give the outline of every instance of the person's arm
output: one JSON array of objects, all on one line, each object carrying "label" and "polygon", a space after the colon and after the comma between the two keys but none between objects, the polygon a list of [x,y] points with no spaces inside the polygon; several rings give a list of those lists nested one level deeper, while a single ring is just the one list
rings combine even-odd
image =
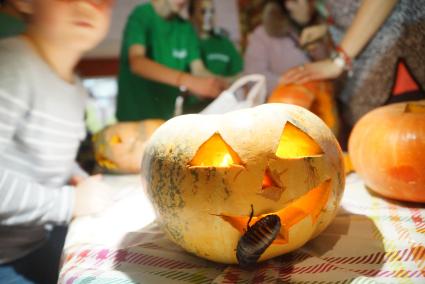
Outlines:
[{"label": "person's arm", "polygon": [[341,41],[340,45],[351,58],[355,58],[373,37],[389,16],[399,0],[363,0],[363,1],[352,23]]},{"label": "person's arm", "polygon": [[211,72],[206,68],[204,62],[203,64],[202,60],[198,59],[199,60],[194,60],[191,64],[191,74],[202,77],[214,77],[220,80],[221,88],[223,90],[229,85],[235,81],[236,77],[225,77],[216,75]]},{"label": "person's arm", "polygon": [[130,47],[129,58],[131,70],[133,73],[148,79],[151,80],[177,87],[184,86],[190,91],[204,97],[215,97],[220,94],[223,88],[222,82],[207,72],[198,67],[193,72],[197,75],[195,76],[191,74],[169,68],[150,59],[145,56],[145,47],[141,45],[134,45]]},{"label": "person's arm", "polygon": [[[343,49],[348,56],[353,59],[359,54],[380,28],[391,13],[399,0],[363,0],[363,1],[352,23],[343,38],[339,46]],[[339,77],[344,71],[343,66],[339,66],[329,59],[305,65],[302,67],[295,67],[284,74],[281,79],[282,83],[290,83],[294,82],[299,83],[304,83],[308,81],[327,79],[333,79]]]},{"label": "person's arm", "polygon": [[72,218],[99,213],[109,207],[113,201],[113,192],[109,186],[102,182],[100,176],[93,176],[80,181],[77,186],[65,186],[57,188],[46,187],[30,180],[25,178],[14,172],[0,166],[0,225],[13,226],[38,226],[48,224],[62,225],[69,223]]},{"label": "person's arm", "polygon": [[[5,165],[0,165],[0,225],[39,225],[47,223],[62,224],[67,223],[71,218],[74,199],[74,192],[68,187],[61,189],[52,189],[44,187],[28,180],[14,172],[7,169]],[[14,96],[4,90],[0,89],[0,153],[5,153],[7,145],[11,143],[22,119],[29,112],[29,99],[25,96],[28,92],[17,84],[15,88],[8,85],[7,88],[13,89],[18,93]],[[14,79],[18,82],[23,81],[19,77]],[[10,83],[15,83],[11,79]]]},{"label": "person's arm", "polygon": [[[31,178],[27,178],[18,172],[7,168],[3,163],[0,167],[0,225],[17,226],[35,226],[47,224],[65,224],[69,222],[72,216],[79,216],[87,213],[91,213],[104,208],[104,195],[108,193],[100,187],[93,187],[87,188],[66,186],[55,188],[46,187],[36,182]],[[14,142],[14,138],[21,124],[26,122],[25,118],[30,110],[28,85],[24,83],[26,79],[19,74],[13,74],[13,68],[1,71],[0,77],[5,81],[0,81],[0,154],[7,156],[7,146]],[[12,160],[16,159],[16,157],[8,155]]]},{"label": "person's arm", "polygon": [[46,224],[67,224],[71,219],[73,211],[75,197],[73,188],[69,186],[55,189],[51,188],[47,188],[23,178],[15,173],[4,168],[0,168],[0,225],[29,225],[34,226]]}]

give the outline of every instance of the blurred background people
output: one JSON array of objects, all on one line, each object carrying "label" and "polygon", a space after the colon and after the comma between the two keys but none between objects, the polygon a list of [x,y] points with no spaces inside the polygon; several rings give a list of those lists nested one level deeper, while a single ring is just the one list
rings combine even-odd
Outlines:
[{"label": "blurred background people", "polygon": [[243,69],[243,62],[242,57],[236,47],[228,38],[223,30],[216,28],[215,21],[215,15],[214,0],[191,0],[188,8],[191,21],[195,28],[200,40],[200,44],[201,58],[206,68],[214,74],[224,77],[232,77],[238,75]]},{"label": "blurred background people", "polygon": [[[123,37],[120,63],[119,86],[117,101],[117,117],[119,121],[134,121],[152,118],[168,119],[174,116],[176,100],[180,93],[188,91],[202,98],[213,98],[219,95],[226,86],[224,81],[212,75],[205,67],[201,59],[199,41],[196,33],[190,22],[184,19],[180,15],[186,8],[187,0],[151,0],[150,2],[137,6],[129,16]],[[186,105],[199,103],[198,99],[185,100]]]},{"label": "blurred background people", "polygon": [[[283,76],[282,81],[286,83],[340,78],[341,88],[338,93],[347,131],[351,128],[358,119],[367,112],[377,107],[392,101],[393,88],[397,79],[397,72],[400,60],[404,62],[406,67],[423,90],[425,86],[425,55],[422,50],[425,45],[425,12],[423,0],[362,0],[348,1],[326,0],[326,7],[330,33],[335,44],[335,50],[330,58],[300,67],[296,67],[289,71]],[[298,21],[303,17],[298,17],[300,7],[307,7],[301,14],[308,15],[314,1],[304,0],[289,0],[285,2],[293,19]],[[422,98],[420,94],[405,96],[399,96],[397,100]],[[322,32],[311,33],[311,41],[320,36]]]}]

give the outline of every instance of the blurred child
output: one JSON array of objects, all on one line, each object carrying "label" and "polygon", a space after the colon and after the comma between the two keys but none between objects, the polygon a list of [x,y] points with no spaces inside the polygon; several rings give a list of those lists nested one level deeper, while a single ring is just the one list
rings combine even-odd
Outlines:
[{"label": "blurred child", "polygon": [[298,40],[295,31],[292,27],[289,17],[286,13],[284,5],[281,0],[268,0],[264,6],[262,18],[262,25],[256,28],[253,33],[249,36],[248,45],[245,54],[245,66],[244,73],[250,74],[255,72],[266,75],[267,89],[269,94],[277,85],[282,74],[291,68],[309,62],[308,56],[298,45]]},{"label": "blurred child", "polygon": [[0,0],[0,38],[18,35],[23,33],[26,28],[26,24],[24,19],[29,11],[30,5],[28,1],[22,0]]},{"label": "blurred child", "polygon": [[[214,14],[215,16],[214,2],[211,0],[191,0],[189,3],[189,8],[188,10],[191,22],[195,29],[199,38],[200,57],[207,70],[213,74],[222,78],[224,78],[230,83],[242,72],[243,66],[243,61],[240,54],[233,44],[224,33],[215,27]],[[213,99],[207,99],[203,98],[199,103],[193,103],[185,109],[186,113],[197,113],[206,107]],[[190,101],[193,97],[189,97],[185,98]]]},{"label": "blurred child", "polygon": [[[110,204],[112,199],[110,189],[99,177],[84,178],[74,161],[80,142],[85,137],[84,110],[86,94],[73,71],[75,66],[83,54],[99,43],[108,30],[111,8],[113,0],[96,1],[92,0],[31,0],[31,19],[26,33],[22,36],[0,40],[0,279],[6,283],[56,283],[58,264],[49,259],[42,250],[58,240],[48,239],[53,226],[66,224],[74,217],[97,213]],[[66,185],[72,180],[75,186]],[[56,254],[60,254],[60,247]]]},{"label": "blurred child", "polygon": [[243,61],[240,54],[233,44],[220,30],[216,29],[214,17],[215,13],[214,4],[214,0],[191,0],[189,4],[189,13],[191,21],[195,28],[200,39],[200,48],[202,61],[207,69],[214,74],[225,77],[231,77],[240,73],[243,68]]}]

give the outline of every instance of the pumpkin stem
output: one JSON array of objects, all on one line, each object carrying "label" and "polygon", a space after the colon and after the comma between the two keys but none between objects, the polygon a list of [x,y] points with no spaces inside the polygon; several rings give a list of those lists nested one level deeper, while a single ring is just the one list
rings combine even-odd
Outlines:
[{"label": "pumpkin stem", "polygon": [[404,113],[425,113],[425,105],[414,103],[407,103],[405,108]]}]

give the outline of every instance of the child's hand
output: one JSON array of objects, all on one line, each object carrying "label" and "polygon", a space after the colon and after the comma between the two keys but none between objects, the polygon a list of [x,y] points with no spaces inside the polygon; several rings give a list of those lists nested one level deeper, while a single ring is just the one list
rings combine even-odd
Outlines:
[{"label": "child's hand", "polygon": [[80,183],[86,178],[81,176],[76,175],[74,176],[72,176],[69,181],[69,184],[72,186],[76,186]]},{"label": "child's hand", "polygon": [[214,77],[198,77],[192,76],[192,78],[187,86],[189,90],[190,91],[202,97],[213,98],[217,97],[222,91],[226,89],[227,85],[227,84],[224,80]]},{"label": "child's hand", "polygon": [[100,212],[104,210],[112,204],[113,200],[113,191],[111,187],[102,181],[102,177],[99,175],[87,178],[80,182],[78,184],[75,188],[75,204],[74,208],[73,217],[78,217],[95,214]]},{"label": "child's hand", "polygon": [[324,37],[327,33],[327,26],[323,24],[319,25],[316,25],[308,27],[303,29],[299,42],[301,46],[305,46],[314,42]]}]

